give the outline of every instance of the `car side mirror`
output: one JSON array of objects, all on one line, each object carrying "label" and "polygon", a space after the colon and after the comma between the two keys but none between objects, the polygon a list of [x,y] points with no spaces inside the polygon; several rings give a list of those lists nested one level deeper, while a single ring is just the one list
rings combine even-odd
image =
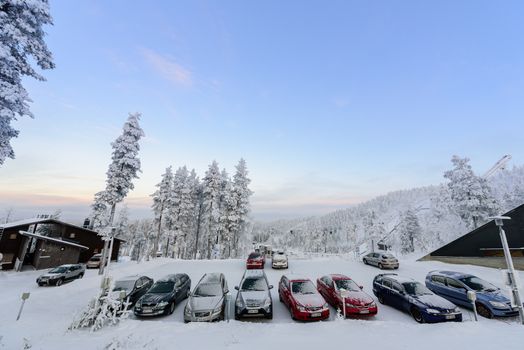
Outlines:
[{"label": "car side mirror", "polygon": [[358,287],[362,290],[363,290],[363,286],[361,285]]},{"label": "car side mirror", "polygon": [[235,286],[235,288],[234,286],[235,290],[239,290],[239,286]]},{"label": "car side mirror", "polygon": [[229,293],[229,289],[225,289],[224,291],[224,295],[225,294]]},{"label": "car side mirror", "polygon": [[274,286],[273,285],[269,285],[269,289],[273,289]]}]

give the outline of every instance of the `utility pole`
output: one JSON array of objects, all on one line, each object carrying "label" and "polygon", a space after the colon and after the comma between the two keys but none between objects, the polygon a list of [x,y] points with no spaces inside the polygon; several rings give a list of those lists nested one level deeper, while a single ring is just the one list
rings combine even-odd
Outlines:
[{"label": "utility pole", "polygon": [[517,283],[515,279],[516,275],[512,259],[505,232],[502,227],[503,227],[503,220],[510,220],[510,217],[502,216],[498,216],[496,217],[491,217],[495,222],[496,226],[498,226],[500,237],[502,244],[505,258],[508,270],[508,276],[509,284],[511,292],[511,299],[518,309],[520,318],[522,324],[524,324],[524,314],[523,305],[519,293]]}]

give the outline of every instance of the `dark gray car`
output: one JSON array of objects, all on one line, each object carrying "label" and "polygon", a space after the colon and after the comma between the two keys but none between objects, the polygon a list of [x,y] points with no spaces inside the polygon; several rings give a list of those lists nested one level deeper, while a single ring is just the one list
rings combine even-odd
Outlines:
[{"label": "dark gray car", "polygon": [[264,317],[272,320],[273,316],[272,300],[270,290],[274,287],[268,283],[264,270],[246,270],[239,286],[234,287],[238,291],[235,303],[235,319],[239,319],[242,317]]},{"label": "dark gray car", "polygon": [[50,270],[46,273],[38,277],[36,281],[39,286],[50,285],[54,285],[59,286],[63,284],[63,282],[75,279],[82,278],[85,272],[85,266],[81,264],[66,264],[54,268]]},{"label": "dark gray car", "polygon": [[227,301],[226,296],[229,292],[226,279],[223,273],[208,273],[203,276],[190,295],[184,311],[184,322],[197,321],[207,321],[224,320],[226,311]]}]

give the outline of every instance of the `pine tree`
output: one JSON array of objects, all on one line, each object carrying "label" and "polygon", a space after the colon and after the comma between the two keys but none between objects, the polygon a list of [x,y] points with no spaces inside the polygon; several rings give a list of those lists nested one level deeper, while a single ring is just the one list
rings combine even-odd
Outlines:
[{"label": "pine tree", "polygon": [[137,178],[140,171],[141,164],[138,155],[140,149],[139,140],[144,136],[144,132],[139,125],[140,113],[129,114],[128,120],[124,123],[122,134],[111,144],[113,149],[112,156],[112,161],[107,172],[106,189],[95,195],[95,201],[105,202],[110,209],[107,225],[108,230],[102,230],[101,235],[106,237],[104,248],[103,261],[100,265],[100,273],[103,273],[108,252],[108,238],[112,227],[117,203],[121,202],[134,187],[133,180]]},{"label": "pine tree", "polygon": [[161,239],[163,221],[162,220],[165,212],[169,210],[169,206],[171,203],[171,198],[173,190],[173,178],[172,169],[170,165],[165,171],[160,182],[155,186],[159,187],[155,193],[151,195],[153,199],[153,204],[152,206],[157,226],[157,232],[156,237],[151,254],[154,258],[159,248],[160,237]]},{"label": "pine tree", "polygon": [[47,0],[20,1],[16,0],[2,0],[0,4],[0,26],[1,30],[0,41],[0,166],[8,158],[14,159],[15,155],[10,143],[11,139],[18,137],[19,131],[13,128],[11,123],[19,117],[25,116],[34,117],[29,108],[30,97],[22,84],[22,76],[29,76],[41,81],[46,79],[35,71],[31,64],[33,62],[42,69],[51,69],[55,67],[52,56],[44,40],[45,33],[43,29],[43,25],[51,25],[52,21]]},{"label": "pine tree", "polygon": [[218,241],[220,213],[220,199],[222,183],[222,177],[217,162],[213,161],[202,180],[202,213],[201,218],[202,234],[200,247],[202,247],[202,256],[206,255],[206,259],[210,259],[213,246]]},{"label": "pine tree", "polygon": [[470,228],[475,229],[490,216],[495,215],[499,209],[498,205],[492,194],[490,189],[485,179],[475,175],[472,169],[468,158],[461,158],[456,155],[452,157],[453,169],[445,172],[444,177],[449,180],[448,186],[451,196],[453,209]]},{"label": "pine tree", "polygon": [[402,223],[400,229],[400,233],[401,253],[404,254],[411,253],[415,251],[415,241],[420,239],[421,232],[421,228],[418,219],[416,215],[413,211],[409,209],[404,214],[402,218]]},{"label": "pine tree", "polygon": [[232,236],[232,245],[233,257],[238,255],[240,237],[244,234],[249,224],[250,202],[250,198],[253,193],[249,188],[249,185],[251,181],[248,176],[247,166],[245,161],[242,157],[236,167],[236,171],[233,177],[232,192],[232,199],[231,199],[235,206],[235,210],[229,214],[231,216],[230,221],[230,229]]},{"label": "pine tree", "polygon": [[191,220],[193,224],[189,233],[186,237],[188,250],[187,249],[185,258],[191,258],[195,259],[197,257],[198,249],[199,238],[201,227],[201,219],[203,206],[202,203],[202,185],[194,169],[192,169],[188,180],[190,191],[190,200],[192,209],[191,212]]}]

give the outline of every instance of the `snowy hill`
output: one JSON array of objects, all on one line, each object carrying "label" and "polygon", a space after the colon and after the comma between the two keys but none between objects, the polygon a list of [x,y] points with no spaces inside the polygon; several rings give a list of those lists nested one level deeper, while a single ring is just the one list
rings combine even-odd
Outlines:
[{"label": "snowy hill", "polygon": [[[348,252],[363,244],[370,245],[372,240],[376,243],[382,240],[399,253],[403,250],[402,242],[406,233],[410,228],[410,213],[418,225],[416,236],[412,237],[415,252],[424,253],[469,232],[471,227],[453,208],[454,204],[449,186],[445,184],[392,192],[347,209],[339,210],[323,216],[254,224],[252,232],[252,237],[254,241],[271,243],[274,247],[284,247],[288,249],[313,252]],[[487,181],[499,213],[508,211],[524,202],[524,165],[499,172]]]}]

